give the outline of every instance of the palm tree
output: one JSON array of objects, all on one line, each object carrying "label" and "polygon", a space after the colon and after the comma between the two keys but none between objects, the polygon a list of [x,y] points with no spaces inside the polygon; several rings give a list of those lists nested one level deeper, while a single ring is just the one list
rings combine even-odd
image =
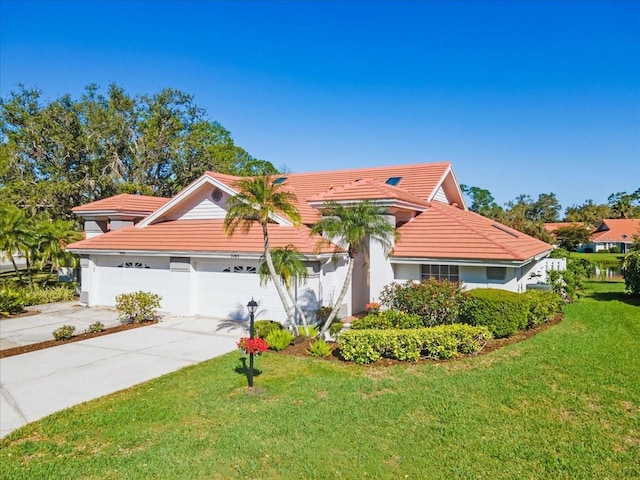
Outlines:
[{"label": "palm tree", "polygon": [[387,253],[391,250],[398,234],[395,229],[381,214],[380,208],[371,202],[364,201],[348,207],[334,202],[325,203],[323,211],[323,218],[312,227],[312,233],[320,234],[325,237],[320,244],[329,242],[327,239],[336,240],[348,254],[348,268],[342,289],[330,314],[318,335],[321,335],[327,331],[345,297],[352,280],[355,257],[362,252],[367,253],[367,240],[371,239],[380,244]]},{"label": "palm tree", "polygon": [[[271,252],[275,270],[285,287],[293,306],[298,312],[304,326],[307,327],[308,323],[304,313],[296,300],[293,290],[293,280],[300,279],[305,283],[308,276],[307,268],[301,260],[299,251],[291,243],[284,248],[274,248]],[[266,285],[271,278],[267,263],[264,260],[260,265],[258,270],[262,286]]]},{"label": "palm tree", "polygon": [[37,256],[38,268],[43,269],[49,264],[49,271],[47,276],[44,281],[43,286],[49,282],[54,271],[62,266],[73,266],[76,261],[76,257],[65,249],[66,245],[82,238],[82,234],[75,229],[73,222],[60,219],[52,220],[43,217],[36,225],[37,246],[38,246]]},{"label": "palm tree", "polygon": [[301,216],[294,204],[296,197],[294,193],[281,189],[282,185],[274,183],[275,177],[264,176],[249,178],[244,178],[235,183],[240,192],[230,199],[230,207],[224,220],[224,229],[229,236],[233,235],[239,227],[245,234],[258,222],[262,229],[264,245],[264,256],[270,276],[277,290],[292,328],[297,332],[294,319],[291,313],[285,292],[282,285],[278,280],[278,276],[274,266],[269,243],[268,226],[275,216],[279,215],[289,219],[295,226],[300,224]]},{"label": "palm tree", "polygon": [[12,205],[6,204],[0,205],[0,251],[4,251],[8,256],[21,283],[23,280],[21,273],[13,257],[14,253],[20,253],[26,258],[28,263],[34,238],[33,222],[26,216],[22,210]]}]

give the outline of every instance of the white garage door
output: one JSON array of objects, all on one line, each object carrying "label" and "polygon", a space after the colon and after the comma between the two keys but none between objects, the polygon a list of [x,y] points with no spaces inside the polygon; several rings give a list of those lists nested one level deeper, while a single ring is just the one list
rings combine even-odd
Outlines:
[{"label": "white garage door", "polygon": [[92,300],[92,304],[114,306],[116,296],[125,293],[140,291],[152,292],[162,296],[161,309],[166,310],[165,304],[172,303],[172,298],[175,294],[169,282],[169,258],[143,258],[121,257],[115,258],[103,257],[96,259],[95,276],[96,284],[95,295]]},{"label": "white garage door", "polygon": [[286,316],[276,289],[271,281],[264,288],[260,284],[259,276],[256,271],[257,263],[198,261],[195,265],[196,277],[195,282],[196,313],[201,315],[214,316],[233,319],[248,319],[248,312],[246,306],[252,297],[259,305],[255,319],[267,319],[284,321]]}]

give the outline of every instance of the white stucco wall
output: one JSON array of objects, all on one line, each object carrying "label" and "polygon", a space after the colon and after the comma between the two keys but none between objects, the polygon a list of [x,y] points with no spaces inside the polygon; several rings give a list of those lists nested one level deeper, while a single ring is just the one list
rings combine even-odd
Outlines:
[{"label": "white stucco wall", "polygon": [[[285,321],[286,315],[275,286],[269,281],[266,286],[260,285],[259,274],[247,272],[233,272],[234,267],[258,267],[258,259],[214,259],[192,258],[186,263],[171,263],[169,256],[94,255],[82,260],[82,291],[87,293],[88,306],[115,306],[116,295],[142,290],[158,294],[162,297],[161,310],[172,314],[213,316],[223,318],[241,319],[247,316],[246,305],[252,297],[261,305],[255,318]],[[318,271],[311,268],[306,284],[295,285],[294,291],[303,309],[311,316],[321,304],[327,305],[338,297],[346,274],[346,263],[342,259],[325,261]],[[126,268],[117,266],[126,263],[142,265],[149,268]],[[350,291],[345,299],[344,312],[350,312]],[[229,272],[223,272],[228,267],[233,270]]]}]

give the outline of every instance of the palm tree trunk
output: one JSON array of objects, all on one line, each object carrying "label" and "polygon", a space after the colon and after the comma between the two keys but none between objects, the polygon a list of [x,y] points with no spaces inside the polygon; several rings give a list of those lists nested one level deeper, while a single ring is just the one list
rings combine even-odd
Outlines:
[{"label": "palm tree trunk", "polygon": [[12,264],[16,273],[21,284],[23,283],[23,279],[22,276],[13,256],[10,252],[9,255]]},{"label": "palm tree trunk", "polygon": [[279,278],[276,274],[270,250],[268,234],[266,225],[263,225],[264,252],[265,258],[271,277],[272,281],[276,287],[278,294],[283,305],[289,321],[295,334],[299,334],[293,315],[291,314],[285,291],[280,282]]},{"label": "palm tree trunk", "polygon": [[345,297],[352,279],[355,260],[355,258],[349,257],[349,263],[347,272],[342,289],[338,298],[329,316],[325,322],[317,336],[322,336],[329,328],[332,322],[336,316]]},{"label": "palm tree trunk", "polygon": [[308,322],[304,313],[297,301],[296,302],[295,296],[291,288],[288,288],[287,291],[289,297],[292,302],[294,307],[297,311],[300,316],[301,319],[304,327],[308,327]]}]

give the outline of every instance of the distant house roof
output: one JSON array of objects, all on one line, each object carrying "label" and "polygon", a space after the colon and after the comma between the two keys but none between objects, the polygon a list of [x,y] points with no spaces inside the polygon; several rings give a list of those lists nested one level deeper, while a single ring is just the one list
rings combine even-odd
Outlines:
[{"label": "distant house roof", "polygon": [[112,213],[139,214],[145,215],[150,214],[169,201],[169,198],[130,194],[120,194],[114,196],[85,204],[72,209],[73,212],[80,215],[88,213]]},{"label": "distant house roof", "polygon": [[576,226],[581,227],[585,227],[585,222],[553,222],[551,223],[544,223],[544,228],[550,233],[552,233],[560,228],[563,228]]},{"label": "distant house roof", "polygon": [[597,229],[593,233],[590,240],[595,243],[601,242],[622,243],[632,243],[634,235],[640,235],[640,219],[605,219]]}]

